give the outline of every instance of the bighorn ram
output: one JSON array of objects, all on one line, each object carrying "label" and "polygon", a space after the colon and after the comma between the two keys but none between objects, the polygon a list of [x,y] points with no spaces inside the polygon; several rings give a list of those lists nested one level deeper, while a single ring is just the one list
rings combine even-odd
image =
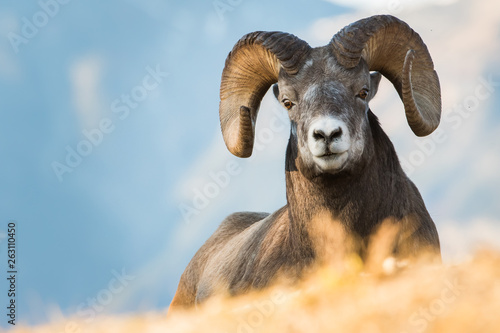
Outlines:
[{"label": "bighorn ram", "polygon": [[261,100],[272,84],[277,99],[288,111],[291,122],[291,132],[286,154],[286,189],[287,204],[272,214],[244,212],[229,215],[194,256],[182,276],[170,309],[193,306],[216,293],[225,292],[233,295],[268,285],[279,272],[298,277],[303,269],[315,261],[318,247],[314,242],[312,221],[318,213],[327,212],[349,233],[365,243],[383,221],[389,219],[401,227],[398,241],[394,242],[394,253],[409,256],[428,250],[440,256],[439,240],[436,228],[415,185],[404,174],[393,146],[367,103],[376,95],[381,74],[391,81],[402,100],[409,126],[417,136],[425,136],[434,131],[439,124],[441,111],[440,86],[430,55],[420,36],[405,23],[393,16],[374,16],[355,22],[339,31],[326,46],[315,48],[293,35],[281,32],[253,32],[242,37],[228,55],[222,75],[220,94],[220,119],[223,136],[229,152],[239,157],[249,157],[252,153],[256,119]]}]

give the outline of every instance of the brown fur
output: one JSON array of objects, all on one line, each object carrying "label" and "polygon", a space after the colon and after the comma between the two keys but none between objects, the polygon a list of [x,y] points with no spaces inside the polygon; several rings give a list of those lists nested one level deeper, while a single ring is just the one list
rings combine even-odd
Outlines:
[{"label": "brown fur", "polygon": [[188,308],[222,290],[232,295],[239,294],[253,288],[262,288],[271,283],[281,272],[293,279],[300,278],[304,268],[309,266],[315,261],[319,248],[325,249],[325,242],[313,241],[317,229],[312,222],[317,215],[326,212],[332,216],[332,220],[339,221],[344,231],[362,242],[360,256],[364,259],[366,247],[370,239],[382,222],[391,218],[402,230],[393,252],[405,257],[418,254],[427,249],[439,255],[439,241],[436,229],[417,189],[402,171],[392,144],[380,127],[374,115],[370,115],[373,137],[373,149],[378,150],[373,159],[364,166],[370,170],[356,175],[329,175],[317,178],[313,181],[306,179],[294,166],[296,153],[292,139],[287,152],[287,205],[271,215],[263,213],[236,213],[229,216],[193,257],[181,278],[178,289],[168,312],[181,308]]},{"label": "brown fur", "polygon": [[[429,54],[420,37],[403,22],[388,16],[377,16],[358,22],[339,33],[328,46],[313,49],[293,35],[275,32],[256,32],[243,37],[228,56],[222,78],[220,116],[223,135],[228,149],[237,156],[246,157],[252,153],[255,121],[260,100],[271,84],[278,82],[274,87],[275,96],[289,111],[292,128],[286,154],[286,172],[287,204],[272,214],[243,212],[230,215],[194,256],[183,274],[169,311],[193,306],[216,294],[235,295],[267,286],[280,276],[293,280],[300,279],[307,267],[343,253],[349,240],[356,240],[353,249],[363,261],[367,259],[371,239],[384,223],[394,226],[388,234],[394,233],[395,239],[387,241],[392,255],[407,258],[429,251],[440,257],[440,246],[436,228],[416,187],[403,172],[392,143],[369,108],[368,102],[376,94],[381,75],[370,71],[378,68],[392,82],[402,98],[410,126],[417,135],[427,135],[439,124],[440,104],[439,83]],[[311,139],[309,135],[319,129],[310,125],[319,119],[335,119],[344,125],[335,132],[348,138],[349,147],[339,153],[348,156],[342,166],[324,168],[314,159],[339,154],[313,155],[308,143],[328,142],[336,146],[342,137],[334,138],[332,133]],[[397,40],[398,50],[384,46],[385,37]],[[383,256],[383,251],[375,254],[375,262]],[[419,52],[407,51],[408,47],[413,48]],[[366,50],[367,59],[361,58]]]}]

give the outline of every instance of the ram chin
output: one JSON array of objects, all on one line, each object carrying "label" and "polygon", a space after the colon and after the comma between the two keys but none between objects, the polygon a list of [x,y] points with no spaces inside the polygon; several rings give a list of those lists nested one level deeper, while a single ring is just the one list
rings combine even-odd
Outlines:
[{"label": "ram chin", "polygon": [[348,159],[349,155],[348,151],[344,151],[344,152],[321,156],[319,157],[313,155],[313,160],[316,164],[319,169],[324,173],[335,174],[341,171],[345,166]]}]

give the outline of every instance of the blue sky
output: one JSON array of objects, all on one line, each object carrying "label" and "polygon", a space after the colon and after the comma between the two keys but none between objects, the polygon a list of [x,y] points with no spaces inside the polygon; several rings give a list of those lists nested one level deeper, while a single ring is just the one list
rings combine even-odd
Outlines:
[{"label": "blue sky", "polygon": [[[385,81],[372,105],[402,159],[416,162],[409,174],[419,188],[440,232],[445,259],[461,257],[479,241],[500,237],[499,170],[500,117],[495,108],[499,101],[498,86],[484,87],[483,81],[500,82],[499,50],[500,17],[485,0],[472,5],[466,1],[415,2],[407,0],[394,7],[393,2],[375,1],[368,4],[358,1],[248,1],[72,1],[54,6],[55,1],[28,2],[4,1],[0,7],[0,156],[0,230],[4,231],[9,220],[18,221],[19,319],[26,323],[46,322],[60,315],[82,317],[90,299],[104,295],[116,273],[125,271],[134,279],[95,314],[163,310],[168,306],[185,265],[226,215],[238,210],[273,211],[285,203],[284,155],[288,132],[286,114],[268,94],[264,100],[258,122],[259,148],[249,160],[240,160],[226,152],[219,129],[218,109],[220,77],[227,53],[241,36],[254,30],[281,30],[295,34],[316,46],[325,44],[338,29],[357,19],[377,13],[391,13],[401,17],[420,33],[432,53],[443,89],[443,110],[448,116],[440,126],[446,139],[438,143],[435,136],[419,140],[408,131],[399,97]],[[54,162],[67,165],[68,151],[87,152],[59,177],[54,170]],[[40,23],[37,31],[16,47],[12,44],[13,33],[22,36],[27,21]],[[199,208],[195,215],[183,216],[182,207],[194,207],[197,199]],[[473,105],[476,89],[491,93]],[[5,239],[0,239],[2,272],[5,259]],[[435,147],[428,155],[422,147],[431,140]],[[212,197],[198,198],[212,184]],[[231,174],[227,181],[214,180],[223,173]],[[88,146],[86,133],[93,133],[94,144]],[[54,14],[43,21],[44,8]],[[463,112],[455,105],[468,104]],[[7,287],[0,282],[0,294]]]}]

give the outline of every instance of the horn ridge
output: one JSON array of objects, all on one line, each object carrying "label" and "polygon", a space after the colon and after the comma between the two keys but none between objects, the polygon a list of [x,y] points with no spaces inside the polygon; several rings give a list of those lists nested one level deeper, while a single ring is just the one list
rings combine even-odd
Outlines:
[{"label": "horn ridge", "polygon": [[362,58],[367,62],[370,71],[378,71],[392,82],[403,102],[408,122],[413,132],[418,136],[424,136],[433,132],[439,124],[441,111],[441,97],[439,79],[434,69],[434,65],[427,47],[419,35],[406,23],[393,16],[387,15],[379,15],[363,19],[346,26],[334,35],[330,43],[332,52],[338,63],[348,69],[357,66]]},{"label": "horn ridge", "polygon": [[277,82],[281,67],[289,75],[295,75],[299,70],[308,56],[311,49],[306,42],[291,34],[275,31],[270,32],[256,31],[243,36],[235,45],[227,57],[221,79],[219,112],[222,132],[228,150],[233,154],[239,157],[247,157],[251,155],[253,146],[256,120],[261,100],[271,85]]}]

